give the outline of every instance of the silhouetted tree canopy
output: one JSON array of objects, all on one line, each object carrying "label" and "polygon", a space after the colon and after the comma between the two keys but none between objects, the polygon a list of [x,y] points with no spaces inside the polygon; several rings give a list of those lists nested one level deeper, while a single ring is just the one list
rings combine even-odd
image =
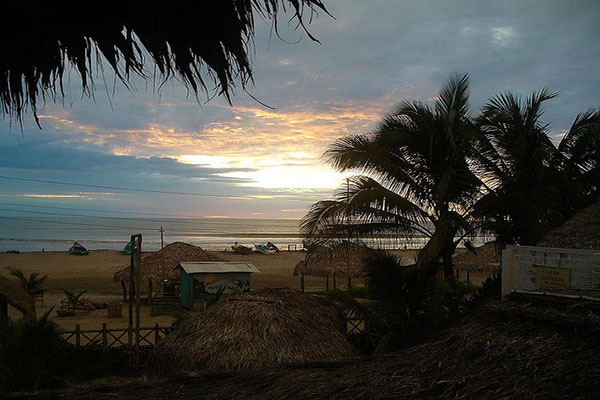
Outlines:
[{"label": "silhouetted tree canopy", "polygon": [[3,115],[20,119],[28,106],[36,117],[38,95],[60,101],[64,96],[63,83],[71,65],[79,72],[84,93],[90,95],[93,91],[94,74],[101,73],[102,58],[110,65],[120,80],[127,86],[132,73],[147,78],[148,71],[144,70],[145,57],[150,57],[156,66],[155,74],[164,81],[176,75],[195,96],[202,90],[209,96],[222,95],[230,100],[231,89],[238,83],[244,89],[253,76],[248,55],[254,32],[255,16],[271,22],[277,33],[277,17],[280,12],[290,11],[293,15],[292,20],[307,33],[312,40],[316,40],[306,29],[307,12],[309,22],[317,10],[327,11],[321,0],[220,0],[188,1],[135,0],[86,3],[67,1],[51,1],[43,2],[13,1],[3,4],[4,17],[0,29],[3,62],[0,73],[0,94]]}]

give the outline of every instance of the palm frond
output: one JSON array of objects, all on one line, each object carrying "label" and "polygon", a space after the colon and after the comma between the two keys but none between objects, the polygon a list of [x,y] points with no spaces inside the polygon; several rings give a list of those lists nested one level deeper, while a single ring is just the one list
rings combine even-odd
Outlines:
[{"label": "palm frond", "polygon": [[318,10],[329,14],[322,0],[232,0],[189,2],[175,6],[169,2],[157,0],[147,1],[132,0],[127,2],[107,1],[92,12],[72,2],[40,3],[33,7],[28,2],[12,2],[5,5],[4,14],[14,16],[27,15],[27,24],[18,18],[8,18],[0,27],[4,55],[8,53],[0,68],[0,99],[3,114],[20,118],[26,108],[30,108],[37,122],[37,103],[40,98],[58,100],[64,97],[63,79],[72,65],[79,73],[83,94],[91,95],[94,90],[94,72],[102,71],[102,65],[107,64],[127,87],[132,75],[148,78],[144,63],[149,59],[155,64],[161,82],[176,76],[195,97],[203,90],[209,98],[221,94],[229,101],[232,90],[239,83],[243,90],[253,80],[249,54],[252,47],[256,15],[272,23],[275,33],[278,34],[278,13],[287,11],[312,41],[317,39],[308,32],[305,24]]}]

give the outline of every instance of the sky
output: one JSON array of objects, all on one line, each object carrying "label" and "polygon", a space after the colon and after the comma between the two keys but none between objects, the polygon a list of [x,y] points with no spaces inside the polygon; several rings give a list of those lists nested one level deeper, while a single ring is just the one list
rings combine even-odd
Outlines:
[{"label": "sky", "polygon": [[[31,114],[24,115],[22,128],[7,116],[0,120],[0,215],[31,216],[23,211],[52,212],[48,207],[99,210],[106,216],[112,211],[134,211],[188,217],[273,218],[300,219],[315,201],[327,199],[344,186],[346,176],[331,170],[322,156],[328,145],[343,135],[367,133],[375,128],[379,120],[402,100],[416,100],[433,103],[442,84],[453,73],[469,73],[472,111],[476,114],[490,97],[508,91],[524,96],[544,86],[560,92],[560,97],[547,102],[542,120],[550,125],[552,137],[558,141],[578,113],[600,106],[600,3],[596,1],[552,1],[530,0],[511,1],[323,0],[333,18],[321,12],[307,28],[321,43],[314,42],[280,18],[280,38],[272,35],[269,24],[257,19],[252,58],[254,84],[248,88],[251,96],[237,89],[230,105],[222,98],[195,100],[176,79],[157,89],[155,82],[134,78],[130,89],[115,81],[108,67],[96,74],[94,96],[82,96],[76,71],[70,72],[64,101],[52,102],[50,98],[38,112],[43,130],[38,129]],[[140,193],[122,188],[148,190]]]}]

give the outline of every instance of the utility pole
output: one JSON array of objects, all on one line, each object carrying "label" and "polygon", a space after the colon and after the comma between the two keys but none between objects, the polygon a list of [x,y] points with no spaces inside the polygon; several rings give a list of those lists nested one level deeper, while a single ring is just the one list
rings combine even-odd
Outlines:
[{"label": "utility pole", "polygon": [[131,252],[129,276],[130,283],[129,288],[128,311],[128,339],[129,361],[130,367],[134,365],[133,352],[133,310],[134,296],[135,294],[136,312],[135,322],[136,324],[136,340],[135,351],[136,349],[135,364],[139,365],[140,313],[140,296],[141,270],[141,250],[142,236],[141,234],[131,235]]},{"label": "utility pole", "polygon": [[160,237],[161,245],[161,249],[163,249],[164,245],[163,233],[164,233],[163,227],[161,225],[160,230]]}]

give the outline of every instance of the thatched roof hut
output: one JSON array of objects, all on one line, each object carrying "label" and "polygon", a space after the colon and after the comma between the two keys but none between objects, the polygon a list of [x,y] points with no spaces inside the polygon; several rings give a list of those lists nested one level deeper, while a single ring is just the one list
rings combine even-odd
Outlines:
[{"label": "thatched roof hut", "polygon": [[321,304],[316,296],[301,293],[288,289],[266,289],[257,292],[237,295],[210,307],[172,332],[156,346],[149,363],[150,368],[160,375],[176,375],[197,373],[207,369],[253,369],[282,364],[295,364],[344,358],[353,355],[354,350],[345,338],[343,321],[335,308]]},{"label": "thatched roof hut", "polygon": [[571,217],[562,225],[548,232],[537,244],[537,246],[544,247],[551,247],[600,250],[600,201],[597,202],[578,212]]},{"label": "thatched roof hut", "polygon": [[298,263],[294,270],[294,276],[301,274],[308,276],[326,277],[330,275],[337,278],[355,278],[364,276],[363,266],[365,257],[369,255],[371,250],[366,245],[344,241],[342,243],[332,248],[320,253],[307,253],[305,260]]},{"label": "thatched roof hut", "polygon": [[23,313],[24,318],[29,319],[36,319],[36,314],[35,305],[33,296],[26,291],[17,283],[10,280],[5,277],[0,275],[0,302],[9,304]]},{"label": "thatched roof hut", "polygon": [[453,263],[456,268],[462,271],[474,271],[495,272],[499,272],[501,269],[500,265],[502,248],[496,241],[490,241],[475,249],[476,253],[475,255],[472,251],[466,251],[460,254],[453,256]]},{"label": "thatched roof hut", "polygon": [[[175,242],[166,246],[162,249],[144,257],[141,264],[141,271],[142,279],[148,278],[156,282],[161,282],[165,280],[179,279],[180,271],[175,269],[180,262],[196,262],[209,261],[226,262],[227,260],[215,254],[208,252],[200,247],[181,242]],[[118,271],[114,275],[114,280],[117,281],[123,280],[128,282],[129,276],[129,266]]]},{"label": "thatched roof hut", "polygon": [[3,4],[4,15],[8,16],[0,26],[1,48],[3,62],[0,66],[0,107],[3,113],[19,118],[28,106],[36,117],[37,99],[59,99],[64,96],[63,83],[72,66],[77,69],[84,94],[91,95],[94,89],[94,71],[98,74],[97,63],[102,61],[127,85],[133,75],[145,77],[152,75],[145,61],[154,61],[156,75],[160,81],[176,76],[195,96],[204,90],[208,96],[223,95],[229,100],[231,89],[238,81],[243,89],[252,79],[251,63],[248,55],[254,33],[255,15],[272,22],[277,32],[277,16],[281,9],[288,11],[300,27],[314,40],[305,27],[317,10],[328,12],[320,0],[222,0],[187,2],[175,6],[169,1],[160,0],[146,1],[132,0],[128,1],[104,1],[91,12],[78,2],[68,1],[35,3],[13,1]]}]

